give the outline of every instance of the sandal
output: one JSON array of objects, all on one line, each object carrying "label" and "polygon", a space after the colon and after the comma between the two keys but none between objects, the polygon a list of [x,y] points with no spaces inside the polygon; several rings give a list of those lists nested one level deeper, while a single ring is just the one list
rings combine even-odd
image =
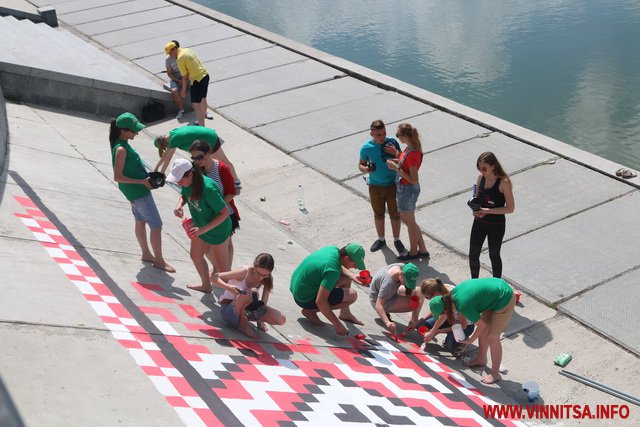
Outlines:
[{"label": "sandal", "polygon": [[637,174],[631,170],[626,168],[621,168],[616,171],[616,176],[623,177],[621,178],[628,179],[633,178],[637,176]]}]

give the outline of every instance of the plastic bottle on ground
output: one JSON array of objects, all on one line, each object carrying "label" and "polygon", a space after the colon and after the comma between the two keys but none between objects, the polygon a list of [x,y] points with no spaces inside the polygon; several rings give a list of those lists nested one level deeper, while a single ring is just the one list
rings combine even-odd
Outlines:
[{"label": "plastic bottle on ground", "polygon": [[452,331],[455,339],[458,342],[464,341],[466,338],[466,336],[463,330],[461,325],[459,323],[455,323],[452,327]]},{"label": "plastic bottle on ground", "polygon": [[300,211],[304,211],[306,209],[305,207],[304,194],[304,190],[302,185],[298,185],[298,190],[297,197],[298,207]]}]

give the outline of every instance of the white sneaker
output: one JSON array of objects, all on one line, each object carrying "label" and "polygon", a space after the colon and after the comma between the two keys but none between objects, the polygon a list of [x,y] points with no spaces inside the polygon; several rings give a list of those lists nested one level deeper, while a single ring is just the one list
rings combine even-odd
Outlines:
[{"label": "white sneaker", "polygon": [[212,114],[208,109],[205,114],[205,118],[208,119],[213,120],[214,118]]},{"label": "white sneaker", "polygon": [[179,111],[176,116],[177,121],[178,120],[181,120],[183,118],[184,114],[184,110],[179,110]]}]

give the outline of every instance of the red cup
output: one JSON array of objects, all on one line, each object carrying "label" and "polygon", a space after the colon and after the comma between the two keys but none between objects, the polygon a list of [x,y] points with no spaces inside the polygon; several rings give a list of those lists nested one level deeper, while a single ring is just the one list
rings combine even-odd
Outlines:
[{"label": "red cup", "polygon": [[412,310],[417,308],[419,305],[420,300],[419,296],[414,294],[410,297],[410,301],[409,303],[410,307]]},{"label": "red cup", "polygon": [[194,238],[190,235],[190,231],[193,226],[193,222],[191,218],[184,218],[182,222],[182,225],[185,231],[191,240],[192,239]]},{"label": "red cup", "polygon": [[360,270],[359,277],[360,281],[365,285],[369,285],[370,284],[372,279],[369,271],[367,270],[362,270],[361,272]]},{"label": "red cup", "polygon": [[423,325],[418,328],[418,333],[423,336],[427,333],[428,333],[428,328],[425,326]]},{"label": "red cup", "polygon": [[522,296],[521,292],[517,291],[513,291],[515,292],[516,300],[516,304],[517,304],[520,302],[521,294]]}]

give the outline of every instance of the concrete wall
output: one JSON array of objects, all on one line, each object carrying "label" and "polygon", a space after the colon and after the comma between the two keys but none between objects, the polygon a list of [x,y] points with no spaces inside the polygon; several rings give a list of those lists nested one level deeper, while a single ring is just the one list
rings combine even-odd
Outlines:
[{"label": "concrete wall", "polygon": [[175,114],[176,108],[169,93],[160,89],[158,90],[143,89],[111,82],[102,81],[46,70],[14,64],[0,62],[0,85],[3,89],[6,99],[48,106],[65,110],[79,111],[102,116],[114,117],[125,111],[129,111],[141,117],[142,109],[151,98],[164,105],[166,115]]}]

